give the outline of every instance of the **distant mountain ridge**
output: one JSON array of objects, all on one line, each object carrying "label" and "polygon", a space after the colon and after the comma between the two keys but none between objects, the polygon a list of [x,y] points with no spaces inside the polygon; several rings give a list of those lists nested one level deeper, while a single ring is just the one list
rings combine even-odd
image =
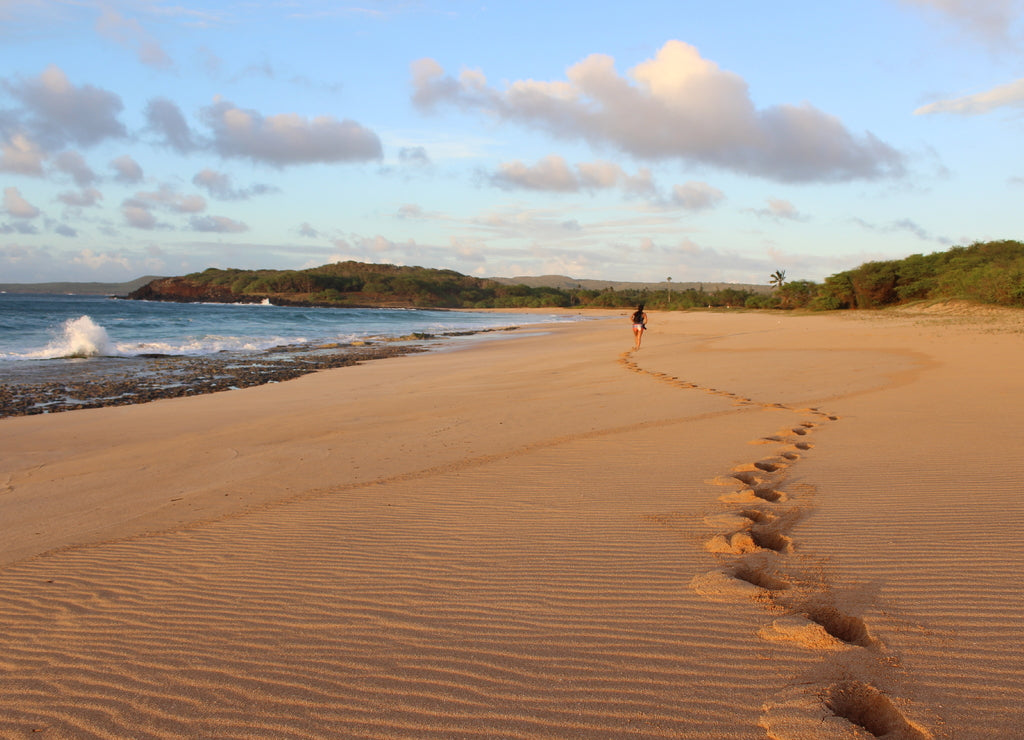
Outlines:
[{"label": "distant mountain ridge", "polygon": [[144,276],[127,282],[119,283],[91,282],[57,282],[35,283],[0,283],[0,292],[19,293],[69,294],[84,295],[110,295],[123,296],[159,278],[158,276]]}]

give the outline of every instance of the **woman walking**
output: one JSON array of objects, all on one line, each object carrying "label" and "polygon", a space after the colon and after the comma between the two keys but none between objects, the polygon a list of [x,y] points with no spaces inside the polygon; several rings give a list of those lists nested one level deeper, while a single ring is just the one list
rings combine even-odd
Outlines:
[{"label": "woman walking", "polygon": [[632,323],[632,328],[634,336],[634,350],[639,350],[643,334],[646,329],[647,315],[644,310],[645,306],[641,302],[631,317]]}]

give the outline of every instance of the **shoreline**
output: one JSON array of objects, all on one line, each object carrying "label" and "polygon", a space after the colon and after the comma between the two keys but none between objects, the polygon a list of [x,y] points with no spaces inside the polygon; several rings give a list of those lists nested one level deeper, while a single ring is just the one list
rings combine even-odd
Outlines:
[{"label": "shoreline", "polygon": [[[168,355],[120,357],[61,358],[18,362],[22,367],[14,373],[0,365],[0,372],[7,376],[0,386],[0,419],[151,402],[155,400],[199,395],[287,381],[307,374],[416,353],[444,350],[457,338],[509,333],[546,324],[524,324],[520,326],[450,331],[434,334],[414,334],[402,337],[367,338],[352,344],[320,344],[280,347],[258,352],[235,352],[216,355]],[[572,313],[558,310],[514,310],[493,312],[525,315]]]}]

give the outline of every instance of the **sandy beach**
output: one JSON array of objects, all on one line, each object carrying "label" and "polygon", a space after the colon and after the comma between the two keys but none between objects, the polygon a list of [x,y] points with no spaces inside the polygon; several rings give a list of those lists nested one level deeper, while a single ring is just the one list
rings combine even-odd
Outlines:
[{"label": "sandy beach", "polygon": [[455,350],[396,357],[227,393],[0,421],[0,738],[653,738],[819,740],[858,738],[987,740],[1024,737],[1024,502],[1024,414],[1024,318],[1019,313],[952,305],[916,311],[799,316],[765,312],[653,313],[641,350],[633,352],[627,311],[603,312],[605,319],[549,326]]}]

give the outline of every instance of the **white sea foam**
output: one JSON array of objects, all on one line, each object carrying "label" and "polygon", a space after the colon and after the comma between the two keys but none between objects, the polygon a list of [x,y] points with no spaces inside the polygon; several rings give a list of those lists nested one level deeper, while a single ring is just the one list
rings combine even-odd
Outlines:
[{"label": "white sea foam", "polygon": [[163,341],[131,342],[117,344],[118,355],[160,354],[196,356],[214,354],[222,352],[256,352],[280,346],[306,343],[307,339],[303,337],[293,337],[287,338],[278,336],[258,337],[208,335],[201,337],[187,337],[178,342]]},{"label": "white sea foam", "polygon": [[62,325],[61,332],[45,348],[23,355],[28,359],[65,358],[79,357],[114,356],[120,354],[113,345],[104,327],[94,322],[91,317],[84,315],[77,318],[66,320]]}]

